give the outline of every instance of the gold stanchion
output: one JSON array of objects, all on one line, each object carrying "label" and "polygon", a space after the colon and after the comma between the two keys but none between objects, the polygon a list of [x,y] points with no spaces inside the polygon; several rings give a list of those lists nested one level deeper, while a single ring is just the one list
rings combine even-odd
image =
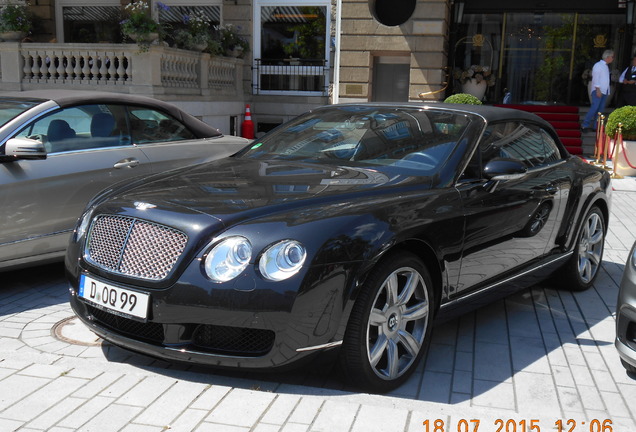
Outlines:
[{"label": "gold stanchion", "polygon": [[596,137],[594,161],[593,164],[599,166],[604,166],[599,162],[603,154],[604,150],[605,141],[604,136],[605,136],[604,129],[605,116],[600,112],[598,113],[597,122]]},{"label": "gold stanchion", "polygon": [[619,123],[618,126],[617,133],[615,137],[615,141],[613,154],[612,159],[613,168],[611,176],[612,179],[621,179],[624,177],[616,173],[617,168],[617,164],[619,152],[619,145],[622,146],[623,139],[622,136],[622,123]]},{"label": "gold stanchion", "polygon": [[608,136],[604,134],[602,139],[600,140],[603,144],[603,162],[602,166],[604,169],[608,169],[607,161],[608,159],[608,149],[610,142],[609,137]]}]

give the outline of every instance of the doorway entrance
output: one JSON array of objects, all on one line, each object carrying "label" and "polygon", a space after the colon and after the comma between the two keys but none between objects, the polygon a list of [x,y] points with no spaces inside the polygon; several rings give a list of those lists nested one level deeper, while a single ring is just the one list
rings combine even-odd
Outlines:
[{"label": "doorway entrance", "polygon": [[[543,13],[514,12],[493,14],[469,14],[464,16],[463,23],[459,25],[453,55],[454,71],[466,70],[472,65],[490,66],[496,78],[496,84],[487,91],[486,101],[490,103],[547,103],[578,105],[589,104],[587,88],[592,67],[600,59],[604,50],[611,49],[615,51],[616,56],[611,68],[613,82],[617,82],[620,72],[630,62],[630,58],[623,54],[627,46],[625,18],[623,14]],[[462,84],[456,81],[454,87]]]}]

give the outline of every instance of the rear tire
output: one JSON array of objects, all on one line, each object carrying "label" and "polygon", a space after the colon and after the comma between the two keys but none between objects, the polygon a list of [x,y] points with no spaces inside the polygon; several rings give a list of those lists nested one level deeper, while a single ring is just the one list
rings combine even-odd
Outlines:
[{"label": "rear tire", "polygon": [[603,255],[606,230],[605,221],[603,214],[598,207],[594,206],[589,211],[583,221],[574,250],[574,254],[559,272],[561,285],[563,288],[575,291],[583,291],[590,288],[598,274],[601,264]]},{"label": "rear tire", "polygon": [[415,370],[426,353],[430,344],[432,323],[435,309],[435,299],[430,275],[423,263],[414,254],[403,252],[388,255],[370,273],[353,307],[340,354],[340,364],[347,379],[354,385],[367,391],[383,393],[392,390],[404,383]]}]

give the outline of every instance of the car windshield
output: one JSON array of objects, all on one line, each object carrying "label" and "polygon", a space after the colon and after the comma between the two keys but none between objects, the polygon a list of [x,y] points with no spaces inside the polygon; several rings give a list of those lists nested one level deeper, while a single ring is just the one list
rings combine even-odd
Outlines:
[{"label": "car windshield", "polygon": [[37,101],[25,99],[18,99],[0,98],[0,126],[3,126],[14,118],[26,111],[42,102],[43,101]]},{"label": "car windshield", "polygon": [[243,151],[238,157],[265,159],[286,159],[343,164],[343,160],[355,164],[392,166],[415,169],[419,171],[433,172],[447,159],[460,140],[471,120],[467,114],[444,110],[403,107],[361,106],[340,106],[315,110],[300,117],[268,134]]}]

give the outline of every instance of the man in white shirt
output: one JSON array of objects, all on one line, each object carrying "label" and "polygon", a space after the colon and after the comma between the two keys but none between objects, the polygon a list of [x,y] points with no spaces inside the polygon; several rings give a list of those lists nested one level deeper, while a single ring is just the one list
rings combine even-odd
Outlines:
[{"label": "man in white shirt", "polygon": [[592,72],[591,100],[591,107],[583,121],[582,128],[583,132],[595,131],[597,126],[597,115],[604,110],[606,101],[610,91],[610,73],[608,65],[614,60],[614,50],[605,50],[602,55],[602,59],[597,62],[593,67]]},{"label": "man in white shirt", "polygon": [[636,105],[636,56],[634,56],[632,60],[631,66],[627,67],[622,73],[618,81],[622,84],[621,89],[621,95],[620,106],[630,105],[632,106]]}]

